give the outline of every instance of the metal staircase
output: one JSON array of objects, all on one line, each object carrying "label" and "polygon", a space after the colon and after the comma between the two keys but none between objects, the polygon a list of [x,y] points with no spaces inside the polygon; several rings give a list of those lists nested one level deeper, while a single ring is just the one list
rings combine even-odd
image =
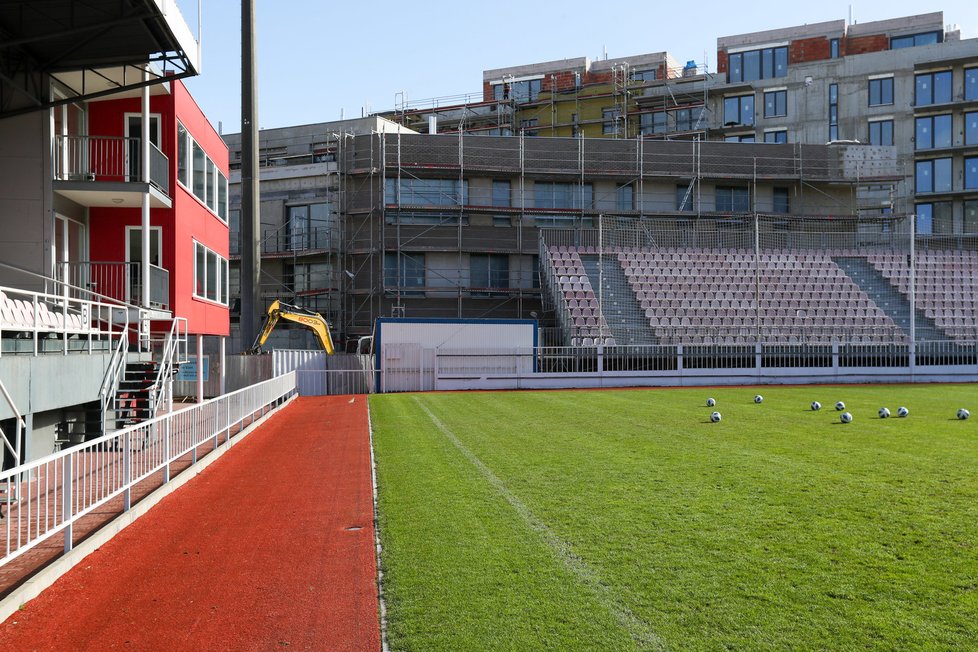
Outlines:
[{"label": "metal staircase", "polygon": [[600,307],[606,321],[618,345],[653,345],[658,343],[636,297],[616,256],[581,255],[581,260],[593,287],[601,285],[600,300]]}]

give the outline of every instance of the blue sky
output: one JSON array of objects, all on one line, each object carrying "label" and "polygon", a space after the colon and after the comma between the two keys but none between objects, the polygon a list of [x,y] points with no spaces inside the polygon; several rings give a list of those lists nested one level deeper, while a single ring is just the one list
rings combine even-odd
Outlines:
[{"label": "blue sky", "polygon": [[[430,0],[426,2],[326,2],[322,0],[256,0],[259,70],[259,126],[267,128],[334,120],[394,108],[397,94],[403,92],[412,101],[481,91],[482,70],[527,63],[585,56],[598,59],[605,49],[610,58],[667,50],[681,63],[691,59],[715,69],[716,37],[788,26],[849,18],[850,2],[827,0],[813,4],[778,1],[671,3],[665,7],[656,2],[621,0],[612,3],[572,0],[554,3],[501,0],[476,4]],[[240,129],[240,3],[236,0],[202,0],[203,73],[187,85],[215,126],[222,122],[226,134]],[[855,23],[943,10],[945,23],[959,23],[963,38],[978,37],[978,4],[973,0],[949,0],[942,5],[901,0],[852,2]],[[188,21],[197,30],[197,0],[177,0]]]}]

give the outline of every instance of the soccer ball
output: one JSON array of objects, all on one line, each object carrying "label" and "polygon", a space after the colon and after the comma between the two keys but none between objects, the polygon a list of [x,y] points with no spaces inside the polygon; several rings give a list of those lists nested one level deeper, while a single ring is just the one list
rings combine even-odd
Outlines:
[{"label": "soccer ball", "polygon": [[843,412],[840,417],[841,422],[847,424],[852,422],[853,418],[850,412]]},{"label": "soccer ball", "polygon": [[970,413],[966,408],[962,408],[957,411],[957,418],[960,420],[965,420],[970,417]]},{"label": "soccer ball", "polygon": [[817,411],[821,409],[821,404],[817,401],[813,401],[811,404],[811,410],[813,411]]},{"label": "soccer ball", "polygon": [[707,399],[706,404],[708,407],[712,407],[716,405],[716,400],[712,397]]},{"label": "soccer ball", "polygon": [[722,417],[720,413],[716,411],[715,411],[711,414],[710,418],[712,422],[716,423],[720,421]]},{"label": "soccer ball", "polygon": [[891,414],[889,409],[885,407],[883,407],[878,410],[879,418],[884,419],[890,417]]},{"label": "soccer ball", "polygon": [[897,413],[898,417],[907,417],[909,414],[909,410],[905,407],[900,406],[902,407],[899,407]]},{"label": "soccer ball", "polygon": [[760,395],[755,395],[754,399],[754,403],[759,404],[763,402],[763,397]]},{"label": "soccer ball", "polygon": [[845,405],[843,401],[838,401],[835,405],[835,409],[838,411],[842,411],[845,410]]}]

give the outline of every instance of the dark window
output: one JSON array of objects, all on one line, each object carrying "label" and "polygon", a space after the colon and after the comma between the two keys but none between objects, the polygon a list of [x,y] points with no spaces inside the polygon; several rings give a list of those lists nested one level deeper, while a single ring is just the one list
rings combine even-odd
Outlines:
[{"label": "dark window", "polygon": [[385,190],[386,194],[385,200],[387,204],[395,204],[423,206],[459,206],[467,203],[468,182],[455,179],[425,179],[401,178],[399,189],[396,178],[387,178]]},{"label": "dark window", "polygon": [[869,143],[872,145],[889,146],[893,146],[893,131],[894,125],[893,120],[883,120],[879,121],[873,121],[869,122]]},{"label": "dark window", "polygon": [[535,182],[534,187],[534,207],[548,209],[591,209],[593,204],[593,192],[591,184],[580,184],[556,182]]},{"label": "dark window", "polygon": [[777,130],[775,131],[768,131],[764,133],[764,143],[775,143],[782,144],[787,143],[787,130]]},{"label": "dark window", "polygon": [[[399,253],[385,253],[384,262],[384,277],[385,287],[389,289],[404,288],[423,288],[425,284],[425,259],[423,253],[408,254],[403,252]],[[423,294],[420,292],[411,290],[410,294]]]},{"label": "dark window", "polygon": [[752,133],[748,134],[732,135],[724,137],[724,142],[729,142],[750,143],[755,142],[755,135]]},{"label": "dark window", "polygon": [[834,38],[830,40],[830,57],[834,59],[840,57],[840,38]]},{"label": "dark window", "polygon": [[507,207],[511,205],[511,195],[510,191],[511,187],[510,181],[506,180],[494,180],[492,183],[492,206],[501,207]]},{"label": "dark window", "polygon": [[978,100],[978,68],[969,68],[964,70],[964,100]]},{"label": "dark window", "polygon": [[629,211],[634,210],[634,188],[631,184],[627,184],[616,187],[616,210],[621,211]]},{"label": "dark window", "polygon": [[744,95],[742,96],[728,97],[724,98],[724,125],[754,125],[754,95]]},{"label": "dark window", "polygon": [[964,142],[968,145],[974,145],[978,144],[978,112],[970,112],[964,114],[965,128],[965,133]]},{"label": "dark window", "polygon": [[829,84],[829,141],[838,140],[838,84]]},{"label": "dark window", "polygon": [[978,157],[964,158],[965,173],[964,180],[964,187],[967,189],[978,189]]},{"label": "dark window", "polygon": [[531,102],[537,100],[542,88],[542,80],[536,79],[497,84],[494,88],[494,99],[498,100],[511,99],[517,103],[522,103]]},{"label": "dark window", "polygon": [[915,119],[915,145],[917,150],[952,147],[952,115],[947,115],[920,117]]},{"label": "dark window", "polygon": [[950,192],[952,188],[952,162],[951,158],[936,159],[916,162],[915,171],[915,192],[919,193],[942,192]]},{"label": "dark window", "polygon": [[764,117],[778,117],[787,115],[786,102],[787,93],[786,90],[764,92]]},{"label": "dark window", "polygon": [[533,128],[539,126],[539,119],[534,118],[532,119],[524,119],[520,121],[521,132],[526,136],[537,136],[539,132]]},{"label": "dark window", "polygon": [[943,41],[943,35],[939,30],[916,34],[891,38],[891,49],[898,49],[902,48],[933,44]]},{"label": "dark window", "polygon": [[[506,288],[510,287],[509,276],[509,256],[504,254],[470,254],[470,288],[482,290],[496,288]],[[472,292],[473,296],[493,296],[493,292]]]},{"label": "dark window", "polygon": [[952,102],[952,74],[949,70],[940,72],[919,74],[915,76],[915,106],[922,106]]},{"label": "dark window", "polygon": [[603,134],[619,134],[619,127],[620,109],[616,108],[604,109],[602,111],[602,116],[603,120],[602,129]]},{"label": "dark window", "polygon": [[750,209],[749,190],[744,187],[717,186],[715,190],[715,203],[717,212],[748,212]]},{"label": "dark window", "polygon": [[178,122],[178,151],[177,155],[178,163],[178,179],[181,184],[188,187],[188,167],[187,163],[188,141],[188,134],[184,126]]},{"label": "dark window", "polygon": [[869,106],[890,105],[894,104],[894,82],[893,77],[888,77],[884,78],[874,79],[869,80]]},{"label": "dark window", "polygon": [[694,209],[695,192],[691,185],[687,184],[688,185],[676,185],[676,209],[679,211],[693,211]]},{"label": "dark window", "polygon": [[963,232],[971,234],[978,233],[978,200],[968,200],[964,202],[963,209]]},{"label": "dark window", "polygon": [[655,81],[657,77],[657,72],[655,69],[649,70],[631,71],[631,78],[633,81],[642,82]]},{"label": "dark window", "polygon": [[772,206],[774,213],[790,213],[790,188],[773,188]]},{"label": "dark window", "polygon": [[788,49],[786,45],[781,47],[759,49],[731,54],[728,57],[728,82],[744,82],[786,76],[788,64]]}]

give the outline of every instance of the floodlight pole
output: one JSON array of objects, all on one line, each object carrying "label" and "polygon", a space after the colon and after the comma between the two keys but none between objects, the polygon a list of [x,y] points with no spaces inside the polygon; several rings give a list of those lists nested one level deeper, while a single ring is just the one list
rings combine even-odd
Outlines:
[{"label": "floodlight pole", "polygon": [[241,255],[241,294],[239,327],[242,347],[248,347],[257,335],[256,318],[261,301],[260,292],[260,183],[258,163],[259,143],[257,97],[257,81],[254,0],[242,0],[241,11],[242,46],[242,89],[241,120],[242,124],[241,205],[241,228],[240,233]]}]

